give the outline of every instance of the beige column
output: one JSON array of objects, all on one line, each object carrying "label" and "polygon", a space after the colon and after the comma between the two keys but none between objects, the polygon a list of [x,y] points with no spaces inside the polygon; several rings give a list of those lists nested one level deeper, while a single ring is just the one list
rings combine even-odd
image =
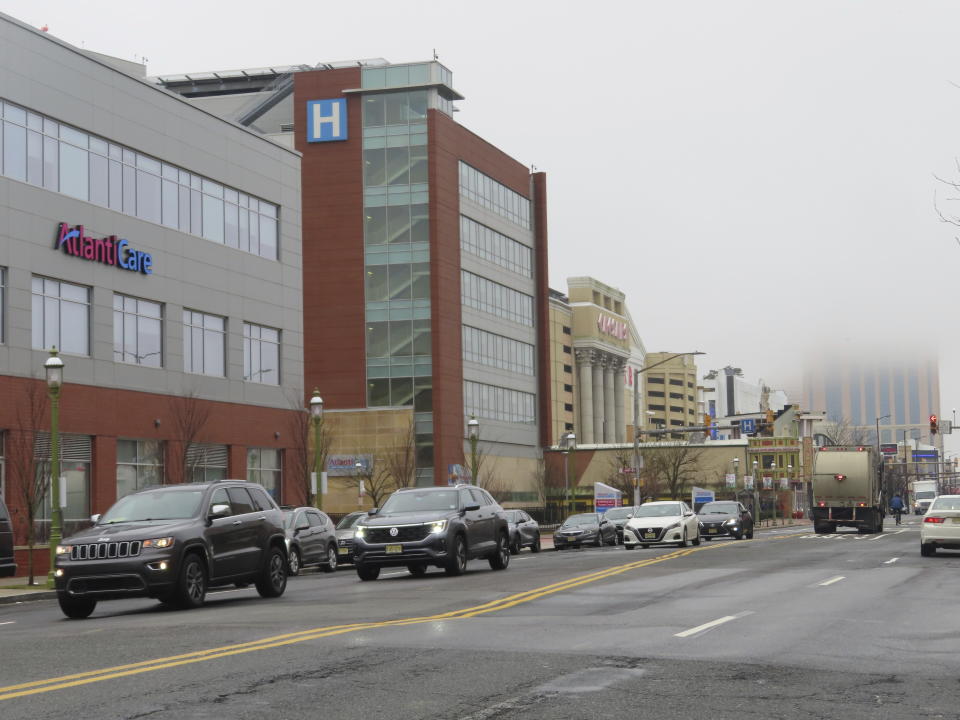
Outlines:
[{"label": "beige column", "polygon": [[593,354],[592,377],[593,385],[593,414],[594,442],[599,443],[604,442],[604,416],[603,412],[604,400],[604,392],[602,355],[595,351]]},{"label": "beige column", "polygon": [[625,426],[624,389],[624,374],[623,374],[625,363],[623,359],[616,359],[614,369],[614,401],[615,443],[624,443],[626,440]]},{"label": "beige column", "polygon": [[604,358],[603,371],[603,379],[604,399],[603,403],[604,417],[604,443],[611,444],[615,442],[616,433],[615,420],[614,359],[611,355]]},{"label": "beige column", "polygon": [[579,375],[579,384],[580,396],[577,411],[579,418],[579,427],[574,429],[578,444],[592,444],[594,440],[593,405],[592,362],[592,352],[584,350],[576,350],[576,359]]}]

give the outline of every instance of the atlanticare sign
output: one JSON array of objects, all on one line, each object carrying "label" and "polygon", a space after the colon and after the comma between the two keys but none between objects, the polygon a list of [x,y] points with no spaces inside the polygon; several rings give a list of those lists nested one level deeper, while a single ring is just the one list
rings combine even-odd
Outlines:
[{"label": "atlanticare sign", "polygon": [[126,239],[121,239],[114,235],[103,238],[93,238],[85,235],[83,225],[77,225],[71,229],[66,223],[60,222],[54,248],[74,256],[112,266],[125,270],[138,272],[148,275],[152,274],[152,255],[132,248]]}]

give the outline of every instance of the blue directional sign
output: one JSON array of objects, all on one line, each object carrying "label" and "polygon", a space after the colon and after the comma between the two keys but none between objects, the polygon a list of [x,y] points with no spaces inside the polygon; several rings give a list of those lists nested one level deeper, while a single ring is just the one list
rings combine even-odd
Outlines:
[{"label": "blue directional sign", "polygon": [[307,124],[306,133],[308,142],[318,142],[341,141],[348,139],[347,116],[347,103],[345,98],[307,101]]},{"label": "blue directional sign", "polygon": [[740,430],[741,434],[756,434],[756,420],[752,418],[740,420]]}]

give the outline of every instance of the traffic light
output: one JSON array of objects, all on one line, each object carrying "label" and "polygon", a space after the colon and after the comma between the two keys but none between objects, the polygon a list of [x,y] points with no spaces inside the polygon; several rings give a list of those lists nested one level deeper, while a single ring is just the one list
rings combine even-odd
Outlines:
[{"label": "traffic light", "polygon": [[938,430],[938,419],[936,415],[930,415],[929,419],[930,425],[930,431],[931,435],[937,434]]}]

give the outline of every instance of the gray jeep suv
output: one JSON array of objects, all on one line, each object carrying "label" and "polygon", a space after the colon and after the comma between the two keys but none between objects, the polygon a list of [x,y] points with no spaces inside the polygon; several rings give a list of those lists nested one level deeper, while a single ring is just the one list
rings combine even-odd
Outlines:
[{"label": "gray jeep suv", "polygon": [[235,479],[209,483],[173,485],[143,490],[123,497],[101,516],[94,516],[95,525],[62,541],[56,548],[55,584],[61,610],[70,618],[88,618],[99,600],[133,597],[149,597],[184,608],[201,607],[209,586],[253,583],[262,597],[278,597],[284,593],[287,579],[287,560],[282,512],[261,486]]},{"label": "gray jeep suv", "polygon": [[360,580],[375,580],[384,566],[406,566],[413,576],[422,576],[428,566],[442,567],[449,576],[464,573],[469,558],[486,558],[493,570],[506,570],[510,559],[508,523],[504,511],[484,489],[467,485],[457,485],[448,487],[409,488],[397,490],[379,508],[375,508],[355,526],[353,557]]}]

